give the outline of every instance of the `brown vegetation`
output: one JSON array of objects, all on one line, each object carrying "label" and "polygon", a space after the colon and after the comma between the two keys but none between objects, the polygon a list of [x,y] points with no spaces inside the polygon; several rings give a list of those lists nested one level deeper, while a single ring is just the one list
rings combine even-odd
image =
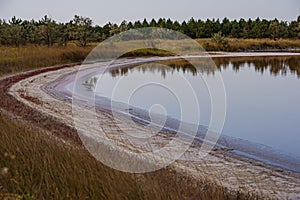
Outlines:
[{"label": "brown vegetation", "polygon": [[17,48],[13,47],[0,47],[0,76],[6,74],[14,73],[28,70],[41,67],[51,66],[59,64],[71,63],[83,61],[95,45],[83,48],[84,47],[79,47],[75,45],[69,44],[69,46],[65,47],[54,46],[49,48],[46,46],[36,46],[32,45],[22,46]]},{"label": "brown vegetation", "polygon": [[196,39],[196,40],[205,50],[210,51],[227,51],[231,52],[242,51],[300,51],[300,40],[298,39],[282,39],[278,40],[264,39],[244,39],[230,38],[226,38],[227,43],[219,43],[215,41],[212,39]]}]

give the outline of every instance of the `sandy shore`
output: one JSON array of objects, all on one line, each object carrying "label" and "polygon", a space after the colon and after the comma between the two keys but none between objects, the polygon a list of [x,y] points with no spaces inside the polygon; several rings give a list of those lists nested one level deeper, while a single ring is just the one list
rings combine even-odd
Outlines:
[{"label": "sandy shore", "polygon": [[[201,159],[197,156],[198,146],[193,144],[184,155],[170,166],[178,173],[184,173],[196,180],[209,181],[226,188],[229,193],[235,194],[239,192],[244,192],[261,198],[280,199],[300,199],[300,180],[297,174],[284,170],[273,167],[267,166],[260,162],[255,162],[248,159],[240,159],[237,157],[231,156],[225,151],[211,151],[205,158]],[[9,92],[13,97],[27,106],[33,108],[47,116],[54,118],[75,130],[72,108],[72,103],[65,93],[58,92],[57,89],[61,89],[61,85],[65,85],[71,81],[78,69],[83,66],[78,65],[71,67],[64,67],[54,70],[41,72],[17,81],[10,87]],[[88,130],[92,134],[99,134],[108,135],[112,141],[117,141],[118,147],[129,156],[134,152],[145,151],[152,150],[146,145],[142,145],[138,142],[132,141],[117,128],[124,125],[127,130],[136,131],[135,127],[130,123],[123,123],[127,120],[120,115],[117,121],[120,120],[117,125],[115,123],[116,119],[112,119],[111,113],[99,109],[99,120],[101,125],[83,120],[80,123],[76,123],[77,127]],[[256,56],[300,55],[300,54],[290,53],[216,53],[211,57],[233,57]],[[159,147],[169,142],[171,139],[162,132],[151,146]],[[84,120],[89,112],[89,107],[82,106],[82,116],[77,116]],[[139,130],[142,133],[154,131],[147,127],[144,127]],[[88,71],[91,66],[86,65],[83,68]],[[104,66],[108,64],[104,62],[100,64]],[[102,143],[104,146],[110,144]]]}]

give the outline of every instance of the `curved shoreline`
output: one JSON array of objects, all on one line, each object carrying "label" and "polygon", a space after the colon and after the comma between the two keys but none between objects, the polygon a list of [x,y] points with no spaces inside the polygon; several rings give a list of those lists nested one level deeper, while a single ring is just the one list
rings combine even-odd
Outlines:
[{"label": "curved shoreline", "polygon": [[[249,163],[249,161],[240,161],[228,155],[228,152],[211,152],[204,164],[198,161],[189,162],[188,155],[185,160],[181,160],[171,165],[179,171],[188,166],[190,172],[195,179],[203,178],[203,172],[207,173],[207,177],[212,176],[215,181],[221,181],[223,186],[233,191],[240,190],[238,186],[239,184],[244,186],[252,193],[262,192],[262,196],[271,194],[275,189],[281,191],[272,197],[276,198],[287,197],[294,198],[299,195],[300,183],[299,179],[291,175],[275,169],[270,169],[265,166],[258,163]],[[49,68],[49,71],[37,71],[33,74],[28,74],[21,78],[19,77],[6,87],[10,88],[10,94],[28,107],[37,107],[37,112],[41,112],[49,118],[49,115],[58,121],[63,120],[65,125],[72,127],[74,126],[72,120],[70,117],[70,106],[67,99],[60,99],[56,96],[54,99],[52,95],[45,93],[45,89],[41,89],[48,83],[61,78],[65,74],[75,73],[79,66],[77,66],[70,68]],[[244,183],[239,176],[243,177]],[[259,183],[255,182],[262,178]],[[252,180],[254,177],[258,180]],[[237,185],[237,177],[239,181]],[[287,191],[287,186],[290,189]],[[200,175],[198,171],[202,172]],[[259,174],[259,177],[255,177]],[[271,177],[275,179],[273,181]]]},{"label": "curved shoreline", "polygon": [[[228,151],[227,154],[229,154],[243,160],[247,160],[250,162],[261,162],[277,170],[281,168],[285,170],[291,171],[296,174],[300,172],[299,163],[292,157],[291,157],[262,144],[257,144],[252,142],[237,138],[233,138],[225,135],[221,135],[220,138],[215,147],[214,150],[217,151],[221,149]],[[46,85],[43,89],[46,92],[50,93],[54,96],[58,97],[65,100],[72,99],[72,91],[68,86],[74,78],[74,74],[67,74],[60,79],[63,81],[55,81],[52,83]],[[128,60],[124,59],[124,62],[119,63],[115,65],[110,65],[106,70],[125,67],[138,64],[142,64],[147,62],[151,62],[164,60],[177,59],[177,57],[155,58],[146,58],[141,60],[137,59],[131,60],[127,63]],[[146,119],[147,114],[146,111],[133,107],[129,105],[131,110],[130,117],[136,120],[137,122],[142,124],[151,122]],[[110,103],[110,99],[101,96],[99,102],[97,99],[96,109],[104,111],[111,112]],[[171,132],[175,131],[176,127],[180,123],[177,119],[168,118],[166,123],[164,127],[157,127]],[[205,132],[207,131],[205,127],[200,125],[199,130],[195,139],[199,142],[204,142]],[[246,54],[239,54],[237,55],[230,55],[233,57],[241,57]],[[257,55],[250,54],[246,56],[249,57]],[[92,69],[89,73],[93,74]],[[118,104],[123,105],[119,101]],[[214,56],[219,58],[219,55]],[[275,56],[272,54],[268,56]],[[280,53],[280,55],[276,54],[278,56],[282,56]],[[286,55],[292,55],[287,53]],[[266,56],[265,54],[260,56]],[[298,56],[299,54],[293,54]]]}]

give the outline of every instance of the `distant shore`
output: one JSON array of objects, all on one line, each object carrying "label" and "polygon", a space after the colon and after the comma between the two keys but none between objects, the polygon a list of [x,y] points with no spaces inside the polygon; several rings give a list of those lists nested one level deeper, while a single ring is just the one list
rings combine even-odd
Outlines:
[{"label": "distant shore", "polygon": [[[84,47],[78,47],[75,43],[69,42],[68,45],[63,47],[58,45],[54,45],[50,47],[43,45],[27,45],[18,47],[8,46],[0,46],[0,76],[2,75],[14,73],[20,71],[28,70],[48,66],[78,62],[83,61],[92,50],[94,48],[101,43],[91,43]],[[260,52],[264,51],[271,52],[281,52],[285,51],[290,52],[300,52],[300,40],[292,39],[282,39],[278,40],[264,39],[240,39],[228,38],[228,44],[219,44],[209,38],[205,39],[195,39],[207,52],[215,51],[236,52]],[[172,56],[173,54],[164,50],[154,49],[140,49],[133,52],[129,52],[124,55],[124,57],[151,56]]]}]

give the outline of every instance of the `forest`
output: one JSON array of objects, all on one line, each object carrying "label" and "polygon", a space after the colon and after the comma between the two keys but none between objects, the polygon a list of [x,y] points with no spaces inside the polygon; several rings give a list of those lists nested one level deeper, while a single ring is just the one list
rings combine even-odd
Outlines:
[{"label": "forest", "polygon": [[300,39],[300,16],[295,20],[289,22],[285,21],[280,21],[277,19],[269,20],[257,18],[256,20],[250,19],[229,20],[227,17],[221,20],[217,19],[208,19],[204,21],[200,19],[197,20],[193,18],[187,21],[180,22],[169,19],[161,18],[157,20],[153,19],[148,22],[146,18],[142,21],[129,22],[125,21],[119,24],[108,23],[103,26],[96,25],[89,17],[75,15],[73,19],[65,23],[58,22],[46,16],[39,20],[24,20],[14,17],[7,21],[0,19],[0,45],[5,46],[7,45],[19,47],[21,45],[31,44],[40,45],[46,45],[49,47],[55,44],[66,46],[70,41],[74,41],[79,46],[85,47],[90,42],[100,42],[113,35],[130,29],[148,27],[159,27],[171,29],[183,33],[192,38],[217,38],[234,38],[255,39],[268,38],[273,40],[284,39]]}]

